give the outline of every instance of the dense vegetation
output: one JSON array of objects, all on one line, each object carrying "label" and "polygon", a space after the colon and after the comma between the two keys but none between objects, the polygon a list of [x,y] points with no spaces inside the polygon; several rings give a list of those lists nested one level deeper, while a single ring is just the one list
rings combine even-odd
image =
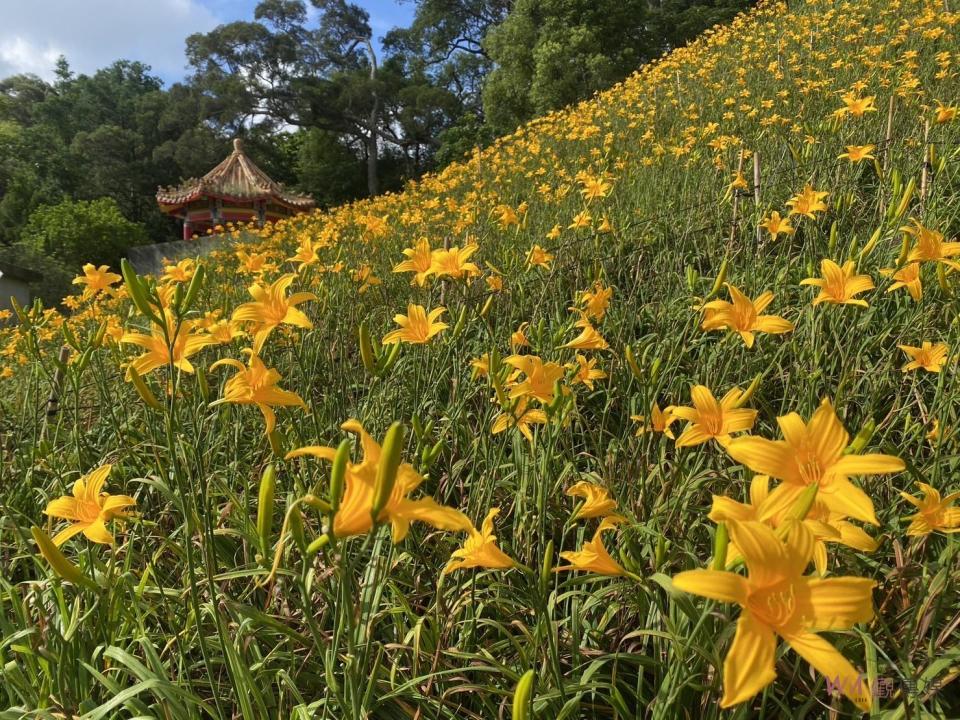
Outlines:
[{"label": "dense vegetation", "polygon": [[[62,57],[52,83],[30,75],[0,79],[0,258],[40,271],[46,279],[35,288],[48,302],[64,295],[63,277],[81,269],[68,247],[38,252],[26,234],[52,214],[72,217],[73,235],[94,239],[117,212],[138,228],[125,235],[128,245],[143,239],[159,243],[179,237],[173,222],[157,209],[156,188],[205,174],[228,153],[232,137],[245,136],[248,152],[273,178],[315,198],[322,208],[400,187],[407,180],[444,165],[541,113],[583,98],[625,77],[642,63],[749,5],[747,0],[666,3],[654,11],[610,1],[419,0],[412,26],[391,30],[377,50],[367,12],[344,0],[263,0],[250,20],[236,21],[186,39],[187,78],[167,88],[144,64],[122,60],[91,75],[76,75]],[[87,241],[83,261],[114,263],[116,231],[105,245]],[[532,58],[509,55],[512,42],[537,53],[534,81],[522,70]],[[98,201],[95,212],[78,212],[78,202]],[[563,85],[549,80],[563,61]],[[608,37],[614,18],[619,35]]]},{"label": "dense vegetation", "polygon": [[234,246],[145,279],[88,265],[66,314],[34,307],[0,338],[0,694],[1,718],[597,718],[836,717],[869,708],[873,718],[958,717],[958,423],[957,382],[960,159],[957,13],[944,12],[942,0],[767,2],[590,100],[542,117],[406,189],[257,230],[233,228]]}]

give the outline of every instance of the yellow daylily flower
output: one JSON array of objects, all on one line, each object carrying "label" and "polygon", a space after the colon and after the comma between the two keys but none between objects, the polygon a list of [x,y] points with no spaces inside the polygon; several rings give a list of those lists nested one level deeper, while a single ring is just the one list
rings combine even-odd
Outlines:
[{"label": "yellow daylily flower", "polygon": [[935,531],[946,533],[960,532],[960,508],[949,507],[960,497],[960,492],[954,492],[942,499],[938,490],[926,483],[917,482],[923,494],[923,498],[918,498],[905,492],[899,493],[903,498],[917,509],[917,513],[908,517],[911,522],[906,532],[910,536],[923,536]]},{"label": "yellow daylily flower", "polygon": [[554,568],[554,572],[573,570],[581,571],[610,576],[623,576],[627,574],[626,570],[610,556],[602,541],[602,534],[615,528],[623,519],[618,516],[611,516],[603,519],[590,541],[583,543],[581,550],[561,552],[560,557],[571,564]]},{"label": "yellow daylily flower", "polygon": [[[131,368],[142,376],[171,364],[176,368],[187,373],[193,373],[194,369],[189,358],[206,347],[217,344],[216,340],[208,334],[194,333],[195,321],[186,320],[181,323],[172,347],[168,348],[163,329],[155,325],[151,326],[151,335],[134,332],[125,332],[120,338],[119,342],[138,346],[148,351],[128,363],[127,380],[131,377],[129,370]],[[164,311],[168,328],[167,332],[172,337],[176,327],[175,319],[169,313]]]},{"label": "yellow daylily flower", "polygon": [[794,330],[794,324],[779,316],[771,315],[761,315],[762,311],[767,307],[774,297],[772,292],[766,291],[752,301],[733,285],[724,283],[733,301],[716,300],[703,304],[704,317],[701,327],[705,331],[728,329],[738,333],[748,348],[753,348],[756,333],[781,334]]},{"label": "yellow daylily flower", "polygon": [[729,522],[730,537],[741,550],[748,572],[746,577],[732,572],[701,569],[682,572],[672,578],[675,589],[723,602],[738,604],[742,608],[733,642],[724,661],[723,676],[724,693],[720,705],[727,708],[750,699],[777,678],[774,664],[778,636],[864,711],[870,708],[869,689],[861,682],[861,675],[832,645],[813,631],[849,630],[855,624],[871,620],[874,614],[871,593],[876,583],[868,578],[844,577],[822,579],[803,575],[811,556],[810,534],[801,532],[788,533],[787,542],[782,542],[771,528],[758,521]]},{"label": "yellow daylily flower", "polygon": [[439,316],[447,310],[443,307],[435,308],[428,313],[423,306],[410,303],[407,309],[407,315],[396,314],[393,321],[401,327],[389,333],[382,340],[383,344],[391,344],[399,342],[414,344],[424,344],[428,342],[435,336],[447,328],[448,324],[438,321]]},{"label": "yellow daylily flower", "polygon": [[838,117],[849,115],[853,117],[862,117],[864,114],[877,111],[875,104],[875,96],[861,97],[853,93],[846,93],[842,97],[845,106],[835,111],[834,115]]},{"label": "yellow daylily flower", "polygon": [[269,286],[265,287],[258,283],[251,285],[248,290],[254,301],[240,305],[233,313],[232,321],[243,323],[254,323],[253,334],[253,353],[259,355],[267,338],[274,329],[283,323],[310,330],[313,326],[309,318],[296,306],[305,302],[317,300],[314,294],[307,292],[294,293],[287,298],[286,292],[297,275],[290,273],[281,276]]},{"label": "yellow daylily flower", "polygon": [[732,439],[725,449],[732,458],[757,473],[768,475],[784,481],[770,494],[768,511],[775,513],[791,506],[810,484],[819,484],[817,496],[830,510],[874,525],[878,524],[870,497],[850,482],[849,476],[896,473],[906,469],[903,461],[894,456],[883,454],[845,454],[850,437],[837,417],[833,405],[825,398],[806,424],[795,411],[777,418],[784,439],[775,441],[753,435]]},{"label": "yellow daylily flower", "polygon": [[262,360],[254,353],[248,350],[250,356],[248,366],[239,361],[231,358],[218,360],[211,365],[211,370],[221,366],[231,366],[239,371],[225,382],[224,397],[211,403],[211,407],[226,403],[256,405],[264,417],[267,436],[275,429],[276,419],[272,406],[297,406],[306,409],[306,405],[300,396],[293,392],[281,389],[278,384],[282,378],[276,369],[266,367]]},{"label": "yellow daylily flower", "polygon": [[648,423],[645,422],[647,418],[643,415],[632,415],[631,420],[641,423],[634,435],[638,437],[648,432],[657,432],[662,433],[671,439],[674,439],[674,434],[670,429],[670,425],[681,419],[674,414],[674,406],[668,406],[661,411],[659,405],[655,402],[651,409],[650,418]]},{"label": "yellow daylily flower", "polygon": [[192,279],[196,269],[196,262],[190,258],[186,258],[178,262],[165,265],[163,274],[160,280],[163,283],[174,283],[172,282],[187,283]]},{"label": "yellow daylily flower", "polygon": [[588,210],[583,210],[574,217],[567,229],[583,229],[591,227],[592,223],[592,217]]},{"label": "yellow daylily flower", "polygon": [[771,240],[776,240],[780,234],[789,235],[793,235],[796,231],[790,223],[789,218],[782,218],[779,212],[773,211],[759,226],[767,231]]},{"label": "yellow daylily flower", "polygon": [[550,264],[554,259],[553,255],[537,244],[535,244],[528,253],[526,259],[526,263],[528,269],[534,266],[542,267],[549,270]]},{"label": "yellow daylily flower", "polygon": [[892,292],[898,289],[902,288],[906,289],[915,302],[922,299],[922,286],[920,269],[921,267],[919,262],[910,262],[902,268],[898,270],[890,269],[880,269],[881,274],[887,277],[892,277],[894,281],[887,289],[887,292]]},{"label": "yellow daylily flower", "polygon": [[101,491],[112,468],[112,464],[106,464],[80,478],[73,484],[72,496],[63,496],[48,503],[44,513],[51,517],[68,520],[72,523],[52,538],[55,545],[59,546],[75,535],[82,532],[91,541],[103,544],[113,544],[114,538],[105,524],[115,518],[130,517],[125,508],[135,505],[136,501],[131,497],[123,495],[110,495]]},{"label": "yellow daylily flower", "polygon": [[570,487],[565,493],[570,497],[582,497],[584,502],[570,519],[575,520],[587,519],[597,517],[605,517],[613,514],[617,507],[617,502],[610,497],[608,489],[587,481],[581,481]]},{"label": "yellow daylily flower", "polygon": [[587,317],[601,321],[604,317],[606,313],[613,294],[613,288],[603,286],[597,281],[592,289],[582,292],[580,296],[580,303],[584,306],[582,311]]},{"label": "yellow daylily flower", "polygon": [[472,525],[467,529],[468,535],[462,547],[452,552],[450,560],[444,568],[441,574],[446,574],[458,569],[464,569],[480,567],[494,569],[508,569],[514,567],[518,564],[498,547],[496,541],[496,536],[493,531],[493,519],[500,512],[500,508],[494,507],[489,510],[479,531]]},{"label": "yellow daylily flower", "polygon": [[407,259],[396,265],[393,269],[393,273],[410,272],[416,273],[410,283],[423,287],[428,277],[433,271],[433,254],[428,239],[423,237],[413,247],[402,250]]},{"label": "yellow daylily flower", "polygon": [[908,372],[912,370],[922,369],[934,373],[940,373],[945,363],[950,349],[944,342],[933,344],[928,341],[923,341],[920,348],[903,344],[897,346],[911,359],[901,367],[903,372]]},{"label": "yellow daylily flower", "polygon": [[530,323],[523,321],[511,335],[510,342],[512,352],[516,352],[520,347],[529,347],[530,343],[525,332]]},{"label": "yellow daylily flower", "polygon": [[116,273],[109,272],[109,267],[106,265],[95,266],[91,263],[87,263],[81,268],[84,274],[73,279],[72,284],[84,284],[83,297],[85,298],[94,297],[104,291],[111,292],[114,285],[122,280],[122,276]]},{"label": "yellow daylily flower", "polygon": [[850,260],[844,263],[842,267],[828,259],[822,259],[821,264],[821,278],[808,278],[801,280],[800,285],[816,286],[820,288],[820,292],[811,303],[815,306],[822,303],[837,304],[848,304],[867,307],[868,303],[864,300],[854,298],[858,294],[875,288],[871,278],[866,275],[856,275],[856,266],[854,261]]},{"label": "yellow daylily flower", "polygon": [[736,407],[744,392],[739,388],[733,388],[718,402],[710,390],[704,385],[694,385],[691,389],[691,399],[694,407],[679,406],[671,408],[671,414],[676,418],[686,420],[688,424],[676,442],[676,447],[689,447],[708,442],[714,438],[721,446],[725,446],[730,442],[732,433],[748,430],[753,426],[757,415],[757,410]]},{"label": "yellow daylily flower", "polygon": [[568,363],[567,367],[576,371],[573,377],[572,384],[584,384],[591,392],[594,388],[594,380],[605,379],[608,373],[596,367],[597,362],[596,358],[587,359],[584,355],[578,353],[575,357],[575,363]]},{"label": "yellow daylily flower", "polygon": [[862,161],[876,159],[872,153],[877,146],[870,144],[860,146],[854,145],[846,146],[846,151],[838,156],[838,159],[846,159],[852,163],[857,163]]},{"label": "yellow daylily flower", "polygon": [[[874,552],[879,544],[861,528],[848,521],[844,514],[833,511],[822,501],[815,499],[806,516],[800,520],[801,524],[814,537],[813,558],[817,572],[821,575],[826,574],[828,560],[826,542],[836,542],[866,552]],[[749,503],[741,503],[728,497],[714,495],[709,518],[715,523],[751,520],[763,522],[775,529],[795,519],[792,515],[794,508],[773,508],[769,502],[769,476],[757,474],[750,483]],[[729,565],[742,555],[733,541],[729,542],[725,563]]]},{"label": "yellow daylily flower", "polygon": [[960,255],[960,241],[945,242],[943,234],[938,231],[923,226],[918,220],[911,218],[912,226],[901,226],[901,231],[914,237],[916,244],[908,251],[907,262],[940,262],[956,270],[960,270],[960,263],[949,258]]},{"label": "yellow daylily flower", "polygon": [[949,106],[939,101],[935,110],[935,122],[938,124],[942,124],[953,121],[957,117],[960,110],[957,106]]},{"label": "yellow daylily flower", "polygon": [[504,410],[496,416],[491,427],[491,434],[498,434],[512,427],[517,428],[529,442],[533,444],[533,436],[531,426],[538,424],[542,425],[547,423],[547,416],[543,410],[527,408],[530,400],[526,397],[521,397],[512,411]]},{"label": "yellow daylily flower", "polygon": [[301,237],[295,254],[287,259],[288,262],[294,262],[298,264],[298,271],[299,270],[319,262],[318,251],[319,247],[308,237]]},{"label": "yellow daylily flower", "polygon": [[[333,531],[337,537],[349,537],[367,533],[374,527],[372,512],[376,479],[382,448],[364,429],[359,421],[352,418],[341,425],[342,430],[359,435],[364,457],[360,463],[347,462],[344,494],[334,518]],[[432,498],[409,499],[409,495],[417,489],[424,479],[409,463],[401,463],[398,469],[396,481],[390,496],[377,518],[377,523],[391,523],[393,543],[399,543],[407,536],[411,521],[421,521],[441,530],[468,531],[473,525],[460,510],[441,505]],[[335,448],[322,446],[308,446],[287,453],[287,459],[305,456],[312,456],[332,461],[336,452]]]},{"label": "yellow daylily flower", "polygon": [[544,404],[550,404],[554,398],[554,384],[564,376],[565,372],[563,367],[553,362],[543,362],[538,356],[528,355],[513,355],[504,359],[504,362],[523,373],[524,379],[512,388],[509,395],[511,399],[524,396],[537,400]]},{"label": "yellow daylily flower", "polygon": [[584,319],[577,322],[575,325],[581,328],[581,332],[577,337],[565,344],[560,346],[560,348],[582,350],[603,350],[609,347],[607,342],[588,320]]},{"label": "yellow daylily flower", "polygon": [[432,258],[431,271],[439,277],[447,276],[457,279],[480,274],[479,266],[467,260],[478,250],[478,245],[472,244],[462,248],[454,247],[447,249],[440,249],[433,251]]},{"label": "yellow daylily flower", "polygon": [[816,220],[816,213],[826,211],[829,207],[822,201],[828,196],[828,192],[814,190],[810,184],[807,184],[801,192],[790,199],[786,204],[790,209],[788,215],[798,215]]}]

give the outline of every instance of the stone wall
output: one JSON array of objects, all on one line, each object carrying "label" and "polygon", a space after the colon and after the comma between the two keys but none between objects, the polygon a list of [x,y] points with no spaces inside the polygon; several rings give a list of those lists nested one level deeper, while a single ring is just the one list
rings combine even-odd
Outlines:
[{"label": "stone wall", "polygon": [[139,274],[158,274],[162,272],[164,259],[176,261],[186,258],[196,258],[207,254],[214,250],[226,247],[235,241],[230,237],[223,234],[195,239],[131,247],[126,251],[127,258]]}]

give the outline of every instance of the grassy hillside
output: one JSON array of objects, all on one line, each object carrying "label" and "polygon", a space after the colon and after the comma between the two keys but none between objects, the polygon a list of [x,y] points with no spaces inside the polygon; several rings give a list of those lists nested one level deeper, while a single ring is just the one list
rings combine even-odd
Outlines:
[{"label": "grassy hillside", "polygon": [[[931,500],[958,490],[957,304],[960,218],[959,16],[938,1],[769,3],[660,60],[593,100],[540,119],[473,157],[398,193],[256,231],[236,228],[236,250],[171,267],[157,280],[89,272],[67,315],[35,308],[0,336],[0,704],[0,718],[524,718],[831,717],[870,708],[876,718],[960,716],[958,512]],[[434,311],[432,327],[408,321],[408,304]]]}]

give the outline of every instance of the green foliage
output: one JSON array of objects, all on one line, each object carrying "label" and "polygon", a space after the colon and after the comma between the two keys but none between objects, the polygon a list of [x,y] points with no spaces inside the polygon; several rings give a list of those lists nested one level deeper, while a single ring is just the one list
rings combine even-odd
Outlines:
[{"label": "green foliage", "polygon": [[652,8],[648,0],[517,0],[506,19],[485,36],[484,47],[496,66],[486,80],[483,91],[483,108],[489,123],[500,133],[508,132],[524,121],[582,99],[624,78],[643,62],[659,55],[662,51],[682,44],[713,24],[728,20],[751,4],[746,0],[732,0],[717,2],[668,2]]},{"label": "green foliage", "polygon": [[330,206],[342,203],[362,194],[364,186],[363,168],[357,155],[344,145],[340,137],[331,132],[318,129],[311,129],[298,132],[294,137],[296,144],[295,166],[298,188],[314,197],[320,206]]},{"label": "green foliage", "polygon": [[146,234],[144,226],[125,219],[116,203],[109,197],[90,201],[65,200],[55,205],[42,205],[32,213],[24,227],[20,243],[36,253],[50,256],[77,270],[85,262],[91,262],[96,265],[105,264],[118,268],[120,259],[127,248],[145,242]]}]

